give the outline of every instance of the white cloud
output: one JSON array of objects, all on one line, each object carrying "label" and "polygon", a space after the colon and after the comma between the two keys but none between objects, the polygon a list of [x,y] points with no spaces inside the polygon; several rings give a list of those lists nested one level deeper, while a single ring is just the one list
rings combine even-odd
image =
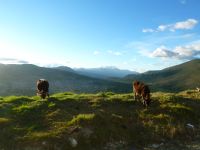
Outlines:
[{"label": "white cloud", "polygon": [[194,19],[187,19],[187,20],[179,22],[173,23],[175,24],[170,24],[160,25],[155,29],[149,29],[151,28],[145,29],[144,29],[141,31],[145,33],[148,32],[157,32],[170,31],[175,32],[173,31],[180,30],[186,30],[194,28],[198,23],[198,21]]},{"label": "white cloud", "polygon": [[172,50],[170,50],[163,46],[159,47],[152,52],[149,56],[152,57],[157,57],[168,58],[172,58],[179,59],[188,60],[196,58],[200,56],[200,41],[198,41],[189,45],[181,46],[177,46]]},{"label": "white cloud", "polygon": [[1,57],[0,59],[0,63],[7,64],[27,64],[30,62],[23,60],[21,60],[13,58],[9,58]]},{"label": "white cloud", "polygon": [[167,49],[166,47],[162,46],[160,47],[153,51],[154,52],[150,55],[153,57],[164,57],[162,58],[175,57],[177,54],[178,56],[178,54]]},{"label": "white cloud", "polygon": [[164,31],[170,26],[168,25],[160,25],[159,27],[158,25],[157,31]]},{"label": "white cloud", "polygon": [[117,56],[118,56],[122,55],[122,53],[117,51],[108,50],[107,52],[110,54]]},{"label": "white cloud", "polygon": [[156,32],[152,29],[143,29],[142,32],[146,33],[147,32]]},{"label": "white cloud", "polygon": [[50,63],[46,64],[36,64],[36,65],[49,68],[57,67],[62,66],[68,66],[66,62],[66,64],[62,63]]},{"label": "white cloud", "polygon": [[197,20],[193,19],[188,19],[188,20],[180,22],[175,23],[172,27],[174,29],[191,29],[199,22]]},{"label": "white cloud", "polygon": [[93,54],[96,55],[100,54],[100,52],[98,51],[94,51]]},{"label": "white cloud", "polygon": [[200,55],[200,43],[196,43],[194,44],[183,46],[178,46],[173,50],[179,54],[179,58],[184,59],[190,59],[194,58],[199,55]]}]

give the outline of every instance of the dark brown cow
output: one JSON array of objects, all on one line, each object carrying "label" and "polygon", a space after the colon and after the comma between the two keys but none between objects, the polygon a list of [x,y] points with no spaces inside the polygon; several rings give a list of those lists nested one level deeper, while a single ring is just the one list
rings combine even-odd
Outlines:
[{"label": "dark brown cow", "polygon": [[49,98],[49,84],[47,80],[43,79],[39,79],[37,82],[37,95],[44,99],[45,99],[47,95]]},{"label": "dark brown cow", "polygon": [[137,100],[137,99],[141,99],[142,96],[143,104],[143,105],[147,106],[149,105],[151,100],[150,99],[150,90],[147,84],[146,86],[144,83],[137,81],[136,80],[133,84],[134,99]]}]

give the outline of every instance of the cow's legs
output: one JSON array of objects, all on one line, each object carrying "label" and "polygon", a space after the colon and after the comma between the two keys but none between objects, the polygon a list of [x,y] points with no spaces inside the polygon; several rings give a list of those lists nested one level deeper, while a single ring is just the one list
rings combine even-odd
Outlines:
[{"label": "cow's legs", "polygon": [[146,108],[148,106],[147,102],[146,97],[145,95],[142,95],[142,98],[143,104]]},{"label": "cow's legs", "polygon": [[136,101],[140,101],[141,97],[138,93],[135,92],[134,95],[134,100]]},{"label": "cow's legs", "polygon": [[137,97],[136,96],[136,92],[134,92],[134,99],[135,101]]},{"label": "cow's legs", "polygon": [[47,96],[49,99],[49,93],[47,91]]}]

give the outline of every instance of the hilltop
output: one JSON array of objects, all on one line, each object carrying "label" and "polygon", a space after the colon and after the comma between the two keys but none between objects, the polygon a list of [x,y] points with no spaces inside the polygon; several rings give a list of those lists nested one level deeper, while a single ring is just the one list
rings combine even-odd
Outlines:
[{"label": "hilltop", "polygon": [[89,94],[59,93],[52,95],[49,99],[42,100],[38,97],[15,96],[3,97],[0,98],[0,126],[1,130],[0,139],[0,149],[9,150],[61,150],[65,149],[74,150],[146,150],[199,150],[200,132],[200,93],[193,91],[187,91],[176,94],[168,93],[152,93],[152,102],[149,108],[144,108],[140,102],[133,100],[133,94],[117,94],[110,92],[105,93]]},{"label": "hilltop", "polygon": [[191,89],[196,89],[196,87],[200,87],[200,59],[195,59],[182,64],[170,67],[162,70],[154,71],[150,71],[143,73],[135,75],[129,75],[123,78],[122,81],[128,83],[129,83],[134,80],[140,80],[145,82],[149,84],[154,91],[176,92],[179,91],[179,92],[184,90]]}]

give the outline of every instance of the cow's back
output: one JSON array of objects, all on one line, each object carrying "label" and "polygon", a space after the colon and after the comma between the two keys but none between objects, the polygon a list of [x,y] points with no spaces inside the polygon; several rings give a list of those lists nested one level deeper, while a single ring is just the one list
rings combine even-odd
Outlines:
[{"label": "cow's back", "polygon": [[150,94],[150,90],[148,86],[149,85],[145,85],[144,84],[143,89],[142,91],[147,94]]},{"label": "cow's back", "polygon": [[40,91],[48,92],[49,86],[49,84],[47,80],[43,79],[39,79],[37,82],[37,89]]}]

